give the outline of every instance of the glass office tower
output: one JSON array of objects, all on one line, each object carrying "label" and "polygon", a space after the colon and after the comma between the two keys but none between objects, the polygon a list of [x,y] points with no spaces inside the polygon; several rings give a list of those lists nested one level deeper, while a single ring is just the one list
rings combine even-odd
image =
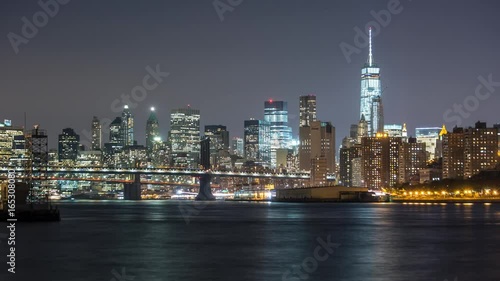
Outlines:
[{"label": "glass office tower", "polygon": [[276,150],[282,148],[291,148],[292,136],[292,132],[291,127],[288,126],[288,115],[287,102],[283,101],[276,101],[270,100],[265,102],[264,121],[268,122],[270,127],[270,140],[271,162],[271,166],[274,167],[276,166]]},{"label": "glass office tower", "polygon": [[381,91],[380,68],[373,61],[371,37],[371,28],[369,31],[369,57],[367,62],[362,69],[361,74],[361,90],[360,113],[360,120],[362,116],[364,116],[368,126],[368,136],[373,136],[378,132],[383,131],[383,115],[381,99],[382,89]]}]

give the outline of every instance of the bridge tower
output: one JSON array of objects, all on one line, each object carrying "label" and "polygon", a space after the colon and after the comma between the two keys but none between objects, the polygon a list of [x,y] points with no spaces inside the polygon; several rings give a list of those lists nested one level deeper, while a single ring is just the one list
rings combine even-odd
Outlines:
[{"label": "bridge tower", "polygon": [[[124,200],[141,200],[141,180],[140,173],[135,173],[134,176],[134,182],[132,183],[125,183],[124,186]],[[137,160],[134,165],[137,170],[140,166],[140,164]]]},{"label": "bridge tower", "polygon": [[200,163],[203,169],[207,172],[200,177],[200,187],[198,195],[196,196],[196,200],[206,201],[209,200],[216,200],[212,193],[210,184],[211,180],[211,175],[210,168],[211,170],[210,157],[210,138],[206,137],[200,143]]},{"label": "bridge tower", "polygon": [[125,183],[124,186],[124,200],[141,200],[141,188],[140,175],[141,174],[138,173],[134,174],[134,182],[132,183]]}]

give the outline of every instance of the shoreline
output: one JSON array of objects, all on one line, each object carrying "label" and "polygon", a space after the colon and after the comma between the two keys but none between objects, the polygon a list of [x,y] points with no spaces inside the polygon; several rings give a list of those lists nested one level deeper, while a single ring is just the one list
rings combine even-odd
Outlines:
[{"label": "shoreline", "polygon": [[500,198],[482,198],[478,199],[470,198],[459,198],[431,199],[418,199],[398,198],[394,198],[393,197],[392,202],[399,203],[500,203]]}]

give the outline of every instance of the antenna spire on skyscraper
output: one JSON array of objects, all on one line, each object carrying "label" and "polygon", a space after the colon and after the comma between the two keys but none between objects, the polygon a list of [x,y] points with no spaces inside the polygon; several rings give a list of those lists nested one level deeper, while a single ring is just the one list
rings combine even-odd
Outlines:
[{"label": "antenna spire on skyscraper", "polygon": [[373,65],[372,47],[372,28],[370,25],[369,30],[369,62],[368,62],[370,67],[371,66]]}]

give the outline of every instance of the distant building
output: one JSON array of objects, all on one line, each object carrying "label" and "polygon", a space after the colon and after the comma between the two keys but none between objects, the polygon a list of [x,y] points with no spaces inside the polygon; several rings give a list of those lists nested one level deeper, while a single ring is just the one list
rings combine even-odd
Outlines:
[{"label": "distant building", "polygon": [[270,127],[270,142],[271,166],[276,168],[276,149],[283,148],[290,148],[291,143],[292,139],[292,129],[288,125],[288,113],[287,102],[283,101],[277,101],[269,100],[265,102],[264,121],[268,122]]},{"label": "distant building", "polygon": [[392,186],[398,183],[399,171],[399,160],[400,148],[402,144],[402,138],[389,137],[387,133],[379,133],[374,137],[368,137],[362,138],[361,148],[362,160],[362,174],[365,187],[372,189],[379,189]]},{"label": "distant building", "polygon": [[293,150],[291,149],[281,148],[276,150],[276,162],[277,160],[276,167],[278,168],[282,168],[287,169],[285,168],[290,168],[289,165],[290,155],[293,155]]},{"label": "distant building", "polygon": [[303,96],[300,96],[299,107],[299,118],[300,122],[299,126],[302,127],[306,126],[310,126],[311,122],[317,120],[316,98],[316,96],[314,95],[307,95]]},{"label": "distant building", "polygon": [[110,125],[109,130],[109,142],[119,146],[123,147],[125,142],[123,138],[124,136],[122,127],[123,123],[121,117],[116,117],[112,122]]},{"label": "distant building", "polygon": [[486,122],[477,122],[474,128],[470,127],[464,130],[465,137],[464,142],[464,178],[470,178],[482,171],[495,168],[498,162],[498,128],[487,128]]},{"label": "distant building", "polygon": [[424,168],[419,170],[419,179],[421,184],[428,183],[434,181],[438,181],[442,179],[442,171],[441,169],[433,168]]},{"label": "distant building", "polygon": [[244,157],[245,153],[244,144],[244,139],[239,137],[233,137],[232,142],[232,153],[238,156],[243,157]]},{"label": "distant building", "polygon": [[216,143],[215,148],[216,146],[217,150],[222,150],[229,151],[229,131],[227,131],[227,127],[222,125],[205,125],[205,136],[206,136],[210,137],[211,141],[211,143]]},{"label": "distant building", "polygon": [[84,167],[97,167],[102,165],[102,151],[97,150],[93,150],[91,151],[79,151],[76,162],[77,166]]},{"label": "distant building", "polygon": [[118,163],[121,168],[139,168],[143,167],[147,162],[147,150],[145,146],[141,145],[134,145],[130,146],[126,146],[119,154],[119,158]]},{"label": "distant building", "polygon": [[361,71],[361,91],[360,114],[360,119],[366,120],[367,126],[367,135],[371,137],[376,135],[376,133],[383,130],[383,111],[381,95],[382,95],[382,90],[380,76],[380,69],[373,59],[372,50],[372,40],[371,27],[369,33],[369,54],[367,62],[364,65]]},{"label": "distant building", "polygon": [[403,137],[403,126],[398,124],[386,124],[388,125],[384,125],[384,132],[388,134],[389,137]]},{"label": "distant building", "polygon": [[229,132],[225,126],[221,125],[206,125],[204,133],[206,137],[210,138],[210,151],[211,165],[215,167],[220,167],[221,165],[225,167],[232,164],[229,157]]},{"label": "distant building", "polygon": [[402,142],[399,158],[399,176],[398,183],[419,182],[419,171],[426,167],[427,160],[425,143],[418,143],[415,138],[409,138],[407,142]]},{"label": "distant building", "polygon": [[357,128],[357,142],[360,143],[363,137],[367,137],[369,136],[368,131],[368,124],[365,119],[364,115],[362,115],[358,125]]},{"label": "distant building", "polygon": [[372,131],[373,129],[372,136],[373,134],[374,133],[383,133],[384,123],[384,117],[382,99],[380,96],[376,96],[378,97],[374,97],[371,106],[372,126]]},{"label": "distant building", "polygon": [[358,124],[351,124],[350,128],[350,132],[349,137],[353,139],[357,139],[358,131]]},{"label": "distant building", "polygon": [[20,142],[22,136],[22,142],[24,145],[24,134],[23,129],[19,127],[6,126],[1,123],[0,130],[0,163],[4,164],[4,165],[8,164],[10,159],[15,156],[14,152],[15,146],[15,141],[16,137]]},{"label": "distant building", "polygon": [[159,141],[160,134],[159,131],[159,122],[156,115],[154,106],[153,108],[152,106],[150,114],[146,123],[146,146],[147,152],[150,157],[153,152],[155,146],[155,142]]},{"label": "distant building", "polygon": [[442,129],[443,128],[437,127],[424,127],[422,128],[416,128],[415,131],[415,136],[417,140],[418,143],[425,143],[426,146],[427,158],[428,161],[433,160],[436,158],[436,154],[437,142],[439,139],[439,135]]},{"label": "distant building", "polygon": [[354,185],[353,181],[356,174],[354,165],[353,160],[361,158],[361,145],[348,141],[344,141],[344,143],[340,150],[339,163],[339,176],[340,184],[347,187],[356,186],[362,186],[360,185]]},{"label": "distant building", "polygon": [[244,121],[244,155],[246,159],[268,163],[270,163],[271,158],[270,151],[270,125],[268,121],[251,119]]},{"label": "distant building", "polygon": [[91,150],[96,151],[101,150],[102,142],[102,129],[100,121],[95,115],[92,120],[92,137]]},{"label": "distant building", "polygon": [[200,110],[193,109],[189,106],[186,108],[172,109],[171,115],[169,139],[171,146],[171,161],[173,166],[190,167],[198,167],[200,148]]},{"label": "distant building", "polygon": [[[310,126],[300,127],[299,130],[299,166],[300,170],[309,171],[314,168],[313,161],[320,164],[325,164],[324,170],[328,173],[335,173],[335,129],[330,122],[312,121]],[[319,160],[322,156],[324,160]]]},{"label": "distant building", "polygon": [[125,105],[122,114],[122,126],[123,138],[124,146],[129,146],[134,145],[134,119],[129,109],[128,105]]},{"label": "distant building", "polygon": [[470,127],[466,129],[455,127],[451,133],[449,132],[443,136],[442,147],[443,145],[443,178],[469,178],[477,174],[482,171],[495,168],[498,162],[498,128],[488,128],[484,122],[477,122],[474,128]]},{"label": "distant building", "polygon": [[[493,128],[496,128],[498,131],[498,147],[499,153],[500,151],[500,124],[495,124],[494,123]],[[500,159],[500,154],[500,152],[499,155],[498,155]]]},{"label": "distant building", "polygon": [[75,161],[77,160],[80,142],[80,135],[76,134],[74,130],[70,128],[65,128],[67,129],[63,129],[62,134],[59,135],[58,142],[58,157],[59,161],[63,161],[68,160]]}]

